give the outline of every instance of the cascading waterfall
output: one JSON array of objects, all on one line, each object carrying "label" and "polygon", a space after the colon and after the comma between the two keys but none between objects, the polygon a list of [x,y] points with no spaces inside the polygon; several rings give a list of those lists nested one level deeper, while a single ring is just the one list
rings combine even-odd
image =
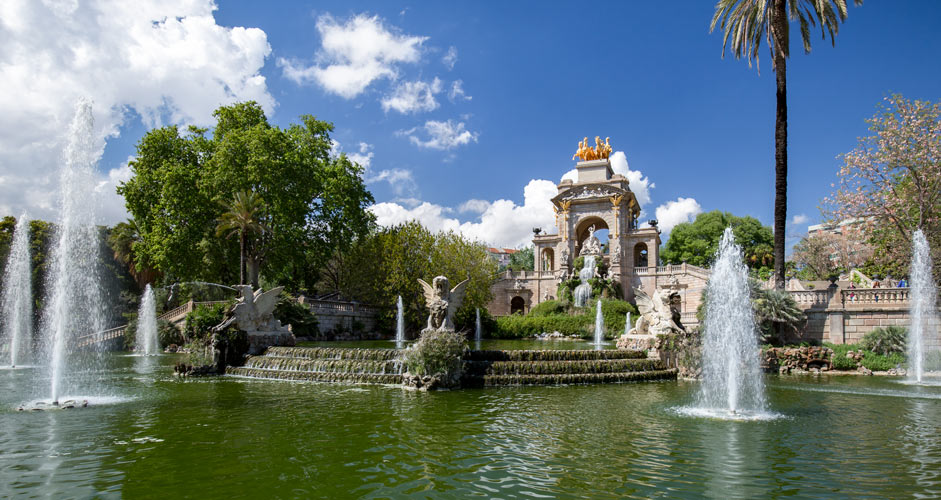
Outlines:
[{"label": "cascading waterfall", "polygon": [[759,358],[759,348],[751,303],[747,269],[744,264],[741,248],[735,244],[731,228],[727,228],[721,238],[718,255],[707,285],[706,298],[708,305],[704,326],[702,350],[702,383],[698,399],[699,409],[717,416],[730,413],[747,417],[757,416],[765,410],[765,392]]},{"label": "cascading waterfall", "polygon": [[155,296],[150,284],[147,284],[139,306],[136,339],[136,349],[139,353],[147,355],[156,355],[160,353],[157,324]]},{"label": "cascading waterfall", "polygon": [[475,335],[475,341],[479,343],[482,339],[482,330],[480,313],[480,309],[476,307],[476,312]]},{"label": "cascading waterfall", "polygon": [[404,317],[404,311],[403,304],[401,296],[398,296],[397,301],[397,308],[396,331],[396,336],[395,340],[398,347],[400,347],[404,344],[405,340]]},{"label": "cascading waterfall", "polygon": [[602,302],[599,298],[597,302],[597,306],[595,322],[594,339],[594,344],[597,350],[603,349],[604,341],[604,321],[602,307]]},{"label": "cascading waterfall", "polygon": [[579,272],[579,278],[581,282],[574,290],[574,306],[580,308],[586,305],[591,296],[591,285],[587,282],[594,277],[595,269],[595,255],[588,255],[584,257],[584,263],[582,268]]},{"label": "cascading waterfall", "polygon": [[96,225],[96,204],[93,195],[96,185],[94,167],[97,160],[97,150],[94,145],[92,109],[90,102],[83,100],[78,103],[76,114],[71,125],[64,163],[59,180],[59,219],[56,228],[56,239],[51,252],[46,287],[46,302],[42,323],[51,382],[51,402],[57,405],[65,390],[91,389],[82,386],[77,377],[71,377],[71,371],[82,366],[69,366],[68,350],[74,346],[77,337],[92,335],[103,330],[103,311],[97,262],[99,251],[99,234]]},{"label": "cascading waterfall", "polygon": [[910,371],[909,378],[915,382],[921,383],[925,372],[926,351],[937,349],[938,342],[937,291],[932,275],[932,261],[930,253],[930,247],[922,231],[918,229],[913,236],[913,254],[911,266],[910,301],[911,326],[908,332],[908,355]]},{"label": "cascading waterfall", "polygon": [[3,337],[9,342],[10,358],[10,367],[15,367],[22,364],[24,357],[28,355],[27,348],[32,339],[32,306],[31,263],[29,239],[29,220],[24,212],[18,220],[14,230],[13,240],[5,269],[2,302],[0,306],[0,313],[4,319]]}]

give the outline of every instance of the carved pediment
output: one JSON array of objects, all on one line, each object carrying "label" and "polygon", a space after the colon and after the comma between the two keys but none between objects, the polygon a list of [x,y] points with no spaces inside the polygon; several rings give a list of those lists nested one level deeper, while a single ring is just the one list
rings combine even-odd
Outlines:
[{"label": "carved pediment", "polygon": [[609,198],[623,196],[630,191],[613,186],[602,184],[587,184],[573,187],[558,195],[552,200],[554,204],[558,205],[564,202],[569,202],[579,200],[589,200],[608,201]]}]

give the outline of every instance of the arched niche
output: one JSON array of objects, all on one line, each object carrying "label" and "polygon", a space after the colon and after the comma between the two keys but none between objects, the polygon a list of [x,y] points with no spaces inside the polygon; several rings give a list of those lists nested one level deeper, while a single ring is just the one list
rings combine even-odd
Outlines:
[{"label": "arched niche", "polygon": [[634,267],[648,267],[649,263],[649,254],[647,244],[643,242],[639,242],[634,246],[633,253],[633,257]]},{"label": "arched niche", "polygon": [[541,253],[540,261],[540,270],[545,271],[551,271],[555,269],[555,261],[554,250],[551,248],[544,248]]},{"label": "arched niche", "polygon": [[518,296],[514,296],[510,302],[510,314],[525,314],[525,301],[522,297]]},{"label": "arched niche", "polygon": [[607,236],[609,228],[608,224],[602,217],[596,216],[588,216],[578,221],[575,227],[576,243],[576,256],[580,252],[582,245],[589,235],[589,229],[594,224],[596,233],[604,231],[596,235],[604,246],[607,241]]}]

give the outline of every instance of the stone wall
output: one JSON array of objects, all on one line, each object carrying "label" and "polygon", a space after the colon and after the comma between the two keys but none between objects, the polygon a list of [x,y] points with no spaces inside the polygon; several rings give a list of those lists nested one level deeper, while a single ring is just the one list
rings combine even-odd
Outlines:
[{"label": "stone wall", "polygon": [[313,314],[317,317],[320,333],[324,335],[330,335],[339,331],[359,334],[375,332],[377,325],[376,317],[378,312],[378,308],[358,303],[310,299],[305,297],[300,297],[299,303],[307,305]]}]

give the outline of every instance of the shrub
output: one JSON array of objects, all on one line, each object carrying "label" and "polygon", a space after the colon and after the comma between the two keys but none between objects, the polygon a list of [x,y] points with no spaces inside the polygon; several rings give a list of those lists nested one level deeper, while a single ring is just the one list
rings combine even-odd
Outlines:
[{"label": "shrub", "polygon": [[[602,312],[606,334],[609,337],[617,337],[623,334],[626,318],[626,313],[630,312],[634,320],[638,317],[638,311],[636,307],[628,302],[615,299],[602,299]],[[588,313],[591,319],[590,323],[592,326],[591,330],[593,334],[594,319],[596,314],[597,302],[596,300]]]},{"label": "shrub", "polygon": [[870,351],[866,351],[861,362],[861,365],[873,371],[886,371],[905,364],[906,361],[903,355],[896,353],[885,355],[878,354]]},{"label": "shrub", "polygon": [[308,337],[314,337],[319,336],[319,327],[317,318],[308,307],[299,303],[288,293],[282,292],[278,298],[278,302],[275,308],[274,316],[281,321],[282,325],[291,325],[291,331],[295,336]]},{"label": "shrub", "polygon": [[565,314],[565,309],[562,302],[555,300],[548,300],[536,305],[530,310],[529,315],[534,317],[556,315],[561,314]]},{"label": "shrub", "polygon": [[462,363],[461,358],[467,345],[464,337],[461,333],[432,331],[434,332],[423,333],[418,341],[405,351],[403,358],[404,363],[409,374],[422,376],[427,375],[443,375],[447,378],[460,372]]},{"label": "shrub", "polygon": [[585,336],[589,334],[589,327],[593,322],[594,318],[587,315],[564,315],[536,316],[526,316],[514,315],[499,317],[496,321],[496,328],[493,332],[493,338],[517,338],[533,336],[541,333],[557,331],[566,335],[572,335]]},{"label": "shrub", "polygon": [[192,341],[207,338],[212,328],[220,324],[223,320],[228,307],[224,304],[215,304],[211,305],[199,305],[191,312],[186,315],[186,325],[184,329],[184,338]]},{"label": "shrub", "polygon": [[183,345],[184,340],[179,328],[166,320],[162,319],[158,319],[158,337],[161,348],[165,348],[171,344]]},{"label": "shrub", "polygon": [[906,352],[907,332],[906,328],[898,326],[889,326],[887,327],[878,327],[863,336],[860,345],[863,349],[882,355],[887,355],[895,353],[902,354]]},{"label": "shrub", "polygon": [[857,369],[857,364],[856,360],[851,358],[847,357],[845,352],[841,354],[836,352],[834,352],[832,356],[831,363],[833,370],[853,370]]}]

